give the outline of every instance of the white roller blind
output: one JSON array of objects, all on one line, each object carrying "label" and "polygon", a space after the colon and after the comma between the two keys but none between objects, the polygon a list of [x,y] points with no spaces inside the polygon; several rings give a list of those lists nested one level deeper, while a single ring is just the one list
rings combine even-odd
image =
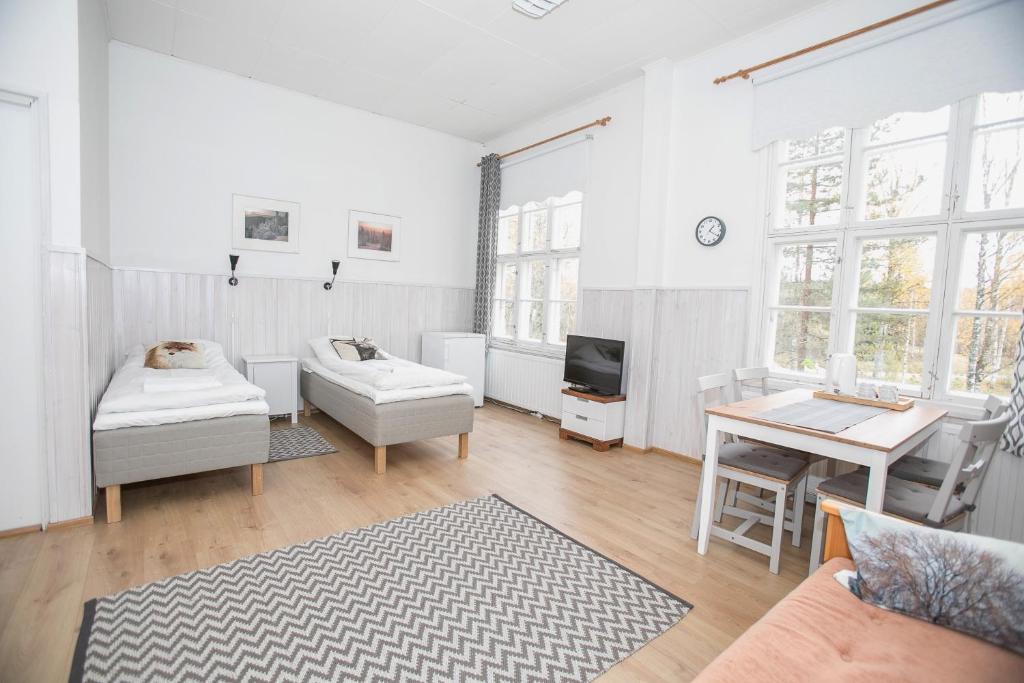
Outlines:
[{"label": "white roller blind", "polygon": [[586,136],[559,147],[554,147],[532,156],[503,163],[500,206],[503,210],[513,206],[519,206],[532,201],[541,202],[551,197],[562,197],[572,191],[584,192],[588,165],[588,150],[590,137]]},{"label": "white roller blind", "polygon": [[895,112],[932,110],[982,92],[1002,92],[1024,90],[1024,0],[960,0],[860,38],[814,54],[827,54],[825,60],[784,73],[776,70],[754,79],[755,103],[752,148],[759,148],[775,140],[805,137],[830,126],[860,128]]}]

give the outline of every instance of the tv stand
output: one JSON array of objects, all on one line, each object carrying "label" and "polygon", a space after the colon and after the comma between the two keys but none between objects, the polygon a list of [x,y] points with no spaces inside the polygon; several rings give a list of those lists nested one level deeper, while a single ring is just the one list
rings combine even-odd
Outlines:
[{"label": "tv stand", "polygon": [[605,396],[587,393],[570,388],[562,389],[562,420],[558,438],[564,440],[573,439],[590,443],[594,450],[602,452],[608,451],[611,446],[623,444],[626,395],[613,395]]}]

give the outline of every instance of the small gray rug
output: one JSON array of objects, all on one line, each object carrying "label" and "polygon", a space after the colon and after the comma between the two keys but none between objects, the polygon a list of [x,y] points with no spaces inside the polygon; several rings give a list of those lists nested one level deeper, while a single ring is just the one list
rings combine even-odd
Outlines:
[{"label": "small gray rug", "polygon": [[286,428],[270,430],[270,447],[269,462],[274,462],[320,455],[337,451],[337,449],[314,429],[304,425],[297,425]]},{"label": "small gray rug", "polygon": [[86,603],[70,681],[403,681],[574,682],[591,680],[684,618],[691,605],[495,495],[458,503],[155,582]]}]

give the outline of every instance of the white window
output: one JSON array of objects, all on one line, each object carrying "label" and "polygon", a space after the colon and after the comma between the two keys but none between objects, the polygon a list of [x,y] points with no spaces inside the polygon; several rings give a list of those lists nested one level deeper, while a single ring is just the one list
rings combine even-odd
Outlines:
[{"label": "white window", "polygon": [[576,323],[581,235],[583,193],[572,191],[563,196],[506,208],[499,213],[498,255],[494,315],[492,332],[495,343],[557,350],[564,346],[567,335],[574,331]]},{"label": "white window", "polygon": [[761,349],[775,376],[820,383],[829,353],[848,352],[856,355],[860,379],[898,384],[904,393],[931,398],[975,401],[986,393],[1008,395],[1024,303],[1024,93],[982,95],[931,112],[894,114],[862,130],[827,129],[812,138],[774,143],[768,222],[768,246]]}]

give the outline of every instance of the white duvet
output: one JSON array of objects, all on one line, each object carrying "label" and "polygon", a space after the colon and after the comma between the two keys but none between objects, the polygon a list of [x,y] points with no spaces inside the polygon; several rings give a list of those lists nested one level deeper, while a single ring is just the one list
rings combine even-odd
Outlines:
[{"label": "white duvet", "polygon": [[135,347],[128,355],[125,363],[114,375],[98,407],[93,427],[98,430],[113,429],[128,426],[145,426],[247,414],[268,414],[269,408],[265,401],[265,391],[249,382],[228,363],[219,344],[202,340],[194,340],[202,346],[207,368],[201,373],[206,381],[193,383],[186,391],[145,391],[146,379],[169,371],[144,368],[144,350],[142,346]]},{"label": "white duvet", "polygon": [[[341,374],[328,367],[318,359],[304,358],[302,362],[303,371],[314,373],[335,384],[372,400],[376,404],[380,404],[452,395],[472,395],[474,389],[460,376],[438,370],[462,381],[426,386],[419,386],[400,388],[379,388],[363,379],[372,379],[377,376],[368,367],[366,375],[361,376],[357,373]],[[357,364],[364,365],[371,363],[386,363],[413,366],[427,370],[437,370],[399,359],[393,358],[383,361],[362,361]]]}]

